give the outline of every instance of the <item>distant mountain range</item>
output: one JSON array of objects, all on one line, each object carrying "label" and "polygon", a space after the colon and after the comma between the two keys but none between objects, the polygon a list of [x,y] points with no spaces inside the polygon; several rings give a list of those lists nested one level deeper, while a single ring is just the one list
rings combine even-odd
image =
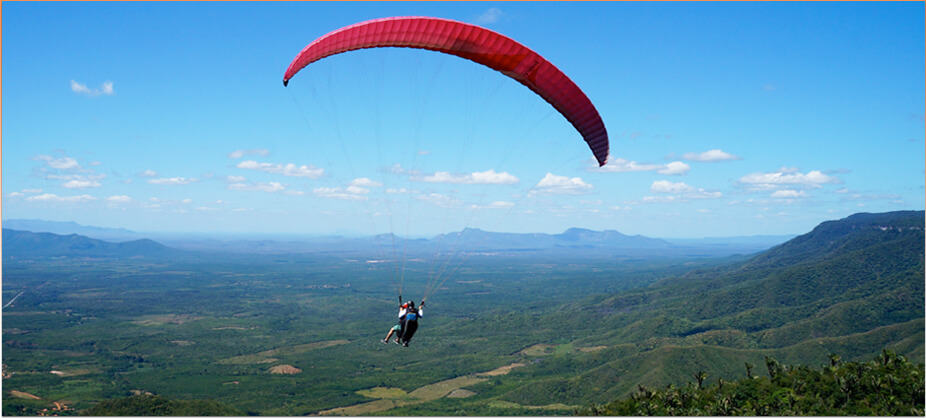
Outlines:
[{"label": "distant mountain range", "polygon": [[185,252],[170,248],[149,239],[142,239],[116,243],[108,242],[76,234],[66,235],[60,235],[49,233],[38,233],[8,229],[2,229],[3,253],[5,258],[13,257],[18,259],[52,257],[66,257],[70,258],[83,257],[106,258],[168,258],[181,256]]},{"label": "distant mountain range", "polygon": [[[614,230],[596,231],[572,227],[560,234],[490,232],[470,228],[429,238],[404,238],[390,234],[383,234],[371,237],[319,236],[288,239],[264,239],[226,238],[172,234],[144,234],[128,230],[85,226],[70,222],[57,222],[23,219],[3,220],[3,228],[17,231],[63,235],[76,235],[111,242],[121,242],[150,239],[177,250],[216,252],[269,254],[303,253],[350,254],[392,254],[394,249],[407,255],[428,255],[454,253],[486,253],[512,255],[526,255],[550,253],[595,256],[605,256],[617,254],[631,256],[696,256],[709,257],[754,253],[784,242],[793,236],[766,236],[672,240],[657,239],[638,235],[626,235]],[[3,245],[5,252],[18,252],[16,242]],[[67,250],[60,243],[50,244],[49,249]],[[37,250],[35,245],[24,250]],[[164,254],[160,250],[152,255]]]},{"label": "distant mountain range", "polygon": [[3,221],[3,228],[15,230],[45,233],[51,233],[59,235],[68,235],[75,234],[97,239],[113,241],[125,241],[144,238],[144,236],[130,230],[118,228],[105,228],[81,225],[74,222],[63,222],[49,221],[34,219],[8,219]]}]

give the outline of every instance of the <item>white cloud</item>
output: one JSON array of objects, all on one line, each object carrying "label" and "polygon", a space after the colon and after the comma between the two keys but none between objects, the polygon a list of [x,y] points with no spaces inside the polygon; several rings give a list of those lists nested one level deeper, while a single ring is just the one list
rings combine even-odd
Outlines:
[{"label": "white cloud", "polygon": [[686,160],[704,162],[712,162],[732,160],[740,160],[741,158],[718,149],[714,149],[701,153],[686,153],[681,157]]},{"label": "white cloud", "polygon": [[668,194],[667,195],[655,197],[651,196],[644,197],[642,203],[661,203],[699,199],[716,199],[722,197],[722,193],[718,191],[709,191],[702,189],[696,188],[681,182],[675,183],[669,181],[661,180],[652,182],[650,189],[652,193],[657,194]]},{"label": "white cloud", "polygon": [[228,154],[228,158],[237,159],[243,157],[247,155],[252,155],[267,156],[271,153],[266,149],[251,149],[249,150],[237,150]]},{"label": "white cloud", "polygon": [[642,199],[642,203],[651,204],[666,203],[674,202],[679,198],[676,196],[647,196]]},{"label": "white cloud", "polygon": [[383,184],[379,182],[368,179],[370,178],[358,178],[351,181],[350,185],[358,187],[365,187],[370,188],[381,187]]},{"label": "white cloud", "polygon": [[65,156],[61,157],[55,157],[47,155],[39,155],[31,159],[33,160],[44,161],[46,166],[38,169],[38,170],[46,180],[55,180],[68,181],[62,184],[62,186],[69,189],[74,189],[93,188],[101,186],[100,180],[106,178],[106,175],[96,173],[94,170],[84,168],[73,158]]},{"label": "white cloud", "polygon": [[54,169],[63,170],[75,170],[80,169],[80,165],[78,163],[75,159],[69,157],[55,158],[51,156],[45,155],[39,155],[32,159],[36,160],[40,160],[45,161],[48,166]]},{"label": "white cloud", "polygon": [[157,172],[154,171],[149,169],[139,174],[139,177],[148,178],[153,178],[157,176]]},{"label": "white cloud", "polygon": [[236,167],[243,169],[256,170],[269,173],[295,177],[304,177],[312,179],[318,179],[324,175],[324,169],[315,167],[311,165],[304,165],[298,166],[292,163],[284,164],[261,163],[251,160],[241,162]]},{"label": "white cloud", "polygon": [[688,164],[678,161],[664,165],[663,169],[656,170],[659,174],[670,175],[681,175],[685,174],[690,170],[690,166]]},{"label": "white cloud", "polygon": [[811,171],[805,174],[799,172],[797,168],[782,168],[776,172],[754,173],[741,177],[738,182],[742,184],[746,184],[756,189],[763,190],[771,190],[783,185],[794,185],[812,188],[820,188],[822,184],[840,184],[843,182],[837,178],[827,175],[820,171]]},{"label": "white cloud", "polygon": [[55,194],[49,193],[45,193],[40,195],[28,197],[26,200],[30,201],[49,202],[66,202],[71,203],[91,201],[97,199],[94,197],[86,194],[77,196],[71,196],[65,197],[59,196]]},{"label": "white cloud", "polygon": [[508,184],[515,184],[519,182],[518,178],[506,172],[497,173],[494,169],[482,172],[475,172],[467,174],[452,174],[448,172],[437,172],[432,175],[412,176],[411,180],[433,183],[464,184],[491,184],[495,185]]},{"label": "white cloud", "polygon": [[105,178],[105,175],[97,174],[92,173],[92,171],[87,171],[82,174],[71,173],[61,174],[49,173],[44,176],[48,179],[61,180],[69,181],[67,180],[101,180]]},{"label": "white cloud", "polygon": [[226,176],[226,181],[230,183],[242,183],[246,181],[246,177],[240,176]]},{"label": "white cloud", "polygon": [[405,170],[402,166],[401,164],[397,163],[391,166],[384,169],[385,172],[395,174],[401,175],[404,174],[409,173],[409,171]]},{"label": "white cloud", "polygon": [[88,94],[92,91],[84,85],[79,83],[72,79],[71,82],[71,90],[74,92],[79,93]]},{"label": "white cloud", "polygon": [[105,198],[106,201],[112,203],[127,203],[132,201],[131,197],[124,195],[116,195]]},{"label": "white cloud", "polygon": [[161,185],[186,185],[198,181],[194,178],[173,177],[171,178],[158,178],[149,180],[148,183],[152,184]]},{"label": "white cloud", "polygon": [[266,183],[262,182],[252,183],[246,183],[240,182],[228,185],[228,190],[245,191],[253,191],[276,192],[285,190],[285,186],[278,182],[272,182]]},{"label": "white cloud", "polygon": [[722,198],[722,193],[718,191],[707,191],[702,189],[698,189],[697,191],[685,194],[683,198],[692,199],[717,199]]},{"label": "white cloud", "polygon": [[65,188],[73,189],[75,188],[79,189],[100,187],[102,185],[98,181],[86,179],[73,179],[63,184]]},{"label": "white cloud", "polygon": [[494,7],[488,9],[476,18],[476,23],[484,25],[489,24],[495,23],[505,14],[499,9]]},{"label": "white cloud", "polygon": [[661,193],[678,194],[696,191],[693,187],[681,182],[677,183],[673,183],[669,181],[662,180],[660,181],[654,181],[651,187],[651,192],[656,193]]},{"label": "white cloud", "polygon": [[778,190],[771,194],[771,198],[799,198],[806,197],[809,195],[805,191],[789,190]]},{"label": "white cloud", "polygon": [[74,80],[71,80],[71,90],[76,93],[88,96],[113,95],[114,93],[113,83],[109,81],[103,82],[99,89],[92,89],[88,88],[85,84],[82,84]]},{"label": "white cloud", "polygon": [[654,171],[663,168],[663,165],[651,164],[641,164],[635,161],[631,161],[621,158],[618,158],[608,161],[608,164],[595,170],[595,171],[606,172],[616,172],[618,173],[629,172]]},{"label": "white cloud", "polygon": [[533,193],[545,195],[558,195],[563,194],[570,195],[585,194],[594,187],[590,184],[584,182],[581,178],[577,177],[570,178],[565,176],[558,176],[548,172],[543,179],[533,188]]},{"label": "white cloud", "polygon": [[515,203],[503,201],[495,201],[489,204],[483,205],[475,204],[470,207],[473,209],[507,209],[515,207]]},{"label": "white cloud", "polygon": [[313,193],[317,196],[325,198],[329,198],[347,200],[365,200],[368,198],[364,195],[370,191],[363,188],[351,186],[346,189],[340,188],[319,187],[314,189]]},{"label": "white cloud", "polygon": [[668,175],[682,175],[687,173],[690,169],[689,165],[679,161],[671,162],[667,164],[652,164],[640,163],[621,158],[610,160],[608,164],[602,167],[596,167],[590,170],[594,172],[621,173],[634,172],[656,171],[661,174]]},{"label": "white cloud", "polygon": [[421,192],[417,190],[411,190],[404,188],[398,188],[400,189],[393,188],[389,188],[384,191],[388,194],[418,194]]}]

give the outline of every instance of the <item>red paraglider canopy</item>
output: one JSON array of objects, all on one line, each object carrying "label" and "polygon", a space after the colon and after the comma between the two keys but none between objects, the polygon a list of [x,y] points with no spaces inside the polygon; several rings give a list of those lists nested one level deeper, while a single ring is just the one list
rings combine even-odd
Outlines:
[{"label": "red paraglider canopy", "polygon": [[589,99],[573,81],[552,64],[537,53],[508,37],[481,27],[451,20],[428,17],[393,17],[366,21],[335,30],[313,41],[298,54],[287,69],[283,79],[284,87],[296,73],[311,63],[335,54],[365,48],[394,47],[418,48],[446,53],[470,60],[498,71],[522,83],[547,101],[575,127],[587,142],[600,166],[606,165],[609,151],[608,135],[600,115]]}]

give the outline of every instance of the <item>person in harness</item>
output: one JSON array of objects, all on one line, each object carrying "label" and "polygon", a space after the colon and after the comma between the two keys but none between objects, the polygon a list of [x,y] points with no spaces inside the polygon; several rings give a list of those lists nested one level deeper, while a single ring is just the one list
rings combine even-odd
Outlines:
[{"label": "person in harness", "polygon": [[399,338],[401,335],[402,329],[403,317],[407,311],[408,303],[405,303],[400,306],[398,314],[398,321],[388,332],[385,338],[380,340],[383,344],[387,344],[391,336],[396,335],[395,342],[396,344],[400,344]]},{"label": "person in harness", "polygon": [[398,340],[402,346],[406,347],[415,333],[418,327],[418,321],[423,315],[423,308],[425,304],[422,300],[420,307],[416,309],[413,301],[407,302],[403,314],[400,310],[401,331],[398,335]]}]

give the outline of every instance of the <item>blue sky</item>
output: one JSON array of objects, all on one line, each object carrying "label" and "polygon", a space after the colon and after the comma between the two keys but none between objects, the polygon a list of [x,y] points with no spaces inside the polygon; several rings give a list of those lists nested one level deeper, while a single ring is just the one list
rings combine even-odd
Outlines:
[{"label": "blue sky", "polygon": [[[2,11],[2,218],[34,218],[150,232],[337,234],[341,233],[427,235],[473,227],[494,231],[557,233],[575,227],[670,238],[804,233],[821,222],[859,213],[924,208],[924,74],[923,3],[545,3],[518,2],[302,3],[125,3],[5,2]],[[392,48],[351,52],[307,66],[285,89],[280,81],[288,64],[306,44],[334,29],[369,19],[405,15],[434,16],[478,24],[511,37],[540,53],[573,79],[594,102],[610,133],[611,163],[599,170],[579,134],[549,105],[520,84],[477,64],[434,52]]]}]

